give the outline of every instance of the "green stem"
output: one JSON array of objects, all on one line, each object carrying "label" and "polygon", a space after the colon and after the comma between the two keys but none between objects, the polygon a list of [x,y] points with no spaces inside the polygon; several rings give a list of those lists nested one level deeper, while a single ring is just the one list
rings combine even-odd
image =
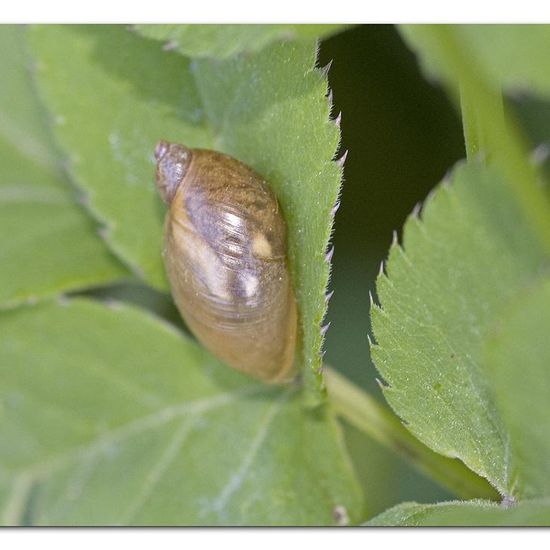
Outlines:
[{"label": "green stem", "polygon": [[[478,112],[478,108],[467,86],[461,84],[460,91],[460,100],[463,128],[465,147],[468,160],[473,160],[481,158],[491,152],[491,137],[490,132],[485,131]],[[501,94],[494,98],[495,102],[493,107],[494,111],[494,116],[498,119],[500,128],[505,125],[504,107]]]},{"label": "green stem", "polygon": [[505,116],[501,92],[493,88],[486,80],[484,73],[476,64],[474,59],[467,55],[456,37],[454,27],[446,25],[431,25],[425,28],[433,37],[435,46],[444,60],[446,78],[460,90],[460,97],[464,121],[464,130],[468,159],[481,152],[487,157],[488,161],[502,171],[519,204],[547,252],[550,254],[550,202],[546,193],[540,183],[541,176],[533,164],[529,162],[523,137],[514,121]]},{"label": "green stem", "polygon": [[405,458],[421,471],[462,498],[483,498],[493,500],[500,500],[498,493],[488,482],[471,471],[459,460],[445,457],[432,451],[413,436],[389,409],[331,368],[326,368],[325,372],[329,398],[337,414],[374,440]]},{"label": "green stem", "polygon": [[460,100],[464,138],[466,153],[468,160],[471,160],[478,156],[483,147],[481,141],[481,137],[474,113],[474,106],[469,99],[468,95],[461,88],[460,95]]}]

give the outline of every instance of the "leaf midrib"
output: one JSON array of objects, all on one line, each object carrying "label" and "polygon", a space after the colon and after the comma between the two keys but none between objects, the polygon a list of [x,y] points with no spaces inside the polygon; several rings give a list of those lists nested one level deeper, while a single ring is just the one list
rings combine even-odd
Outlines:
[{"label": "leaf midrib", "polygon": [[62,466],[74,459],[85,458],[99,451],[107,445],[118,442],[141,432],[161,426],[185,414],[199,415],[217,408],[222,407],[246,397],[265,394],[266,390],[265,386],[255,385],[238,391],[223,393],[214,397],[193,400],[171,405],[101,433],[98,437],[83,444],[77,445],[59,454],[42,461],[29,464],[24,468],[10,471],[12,475],[17,476],[29,475],[36,479],[40,479],[46,477]]}]

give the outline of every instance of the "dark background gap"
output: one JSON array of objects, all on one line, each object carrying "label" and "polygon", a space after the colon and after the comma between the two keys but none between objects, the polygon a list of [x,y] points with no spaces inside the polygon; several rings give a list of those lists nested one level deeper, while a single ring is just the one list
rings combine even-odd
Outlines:
[{"label": "dark background gap", "polygon": [[[333,116],[342,110],[342,152],[349,148],[340,205],[335,219],[333,268],[330,289],[335,291],[330,303],[327,318],[331,323],[325,345],[325,360],[380,400],[384,399],[376,383],[377,372],[370,359],[367,336],[370,331],[369,314],[369,290],[374,290],[374,282],[382,260],[386,259],[394,229],[400,233],[405,220],[417,203],[423,200],[457,160],[465,156],[460,119],[443,91],[426,81],[420,72],[415,56],[402,41],[395,27],[388,25],[362,25],[322,42],[319,62],[321,66],[333,61],[328,75],[334,103]],[[366,491],[369,516],[403,500],[432,502],[453,496],[416,472],[406,463],[348,426],[344,432],[354,463]]]}]

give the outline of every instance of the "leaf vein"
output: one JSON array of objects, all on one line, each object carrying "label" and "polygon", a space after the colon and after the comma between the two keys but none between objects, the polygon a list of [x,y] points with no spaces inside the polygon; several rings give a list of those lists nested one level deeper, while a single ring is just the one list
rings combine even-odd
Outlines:
[{"label": "leaf vein", "polygon": [[279,397],[266,412],[258,428],[257,432],[244,456],[240,466],[235,474],[231,476],[215,500],[212,508],[219,514],[223,511],[231,497],[238,491],[245,479],[248,472],[252,466],[257,455],[266,437],[270,425],[292,392],[288,390]]},{"label": "leaf vein", "polygon": [[99,455],[111,445],[144,431],[164,425],[170,421],[186,414],[195,415],[202,414],[213,409],[227,405],[243,397],[257,393],[265,392],[265,387],[261,385],[256,385],[243,390],[221,394],[216,396],[168,406],[151,414],[139,418],[115,429],[103,433],[93,441],[75,447],[49,459],[29,465],[17,473],[22,474],[26,473],[37,478],[45,478],[61,467],[73,461]]}]

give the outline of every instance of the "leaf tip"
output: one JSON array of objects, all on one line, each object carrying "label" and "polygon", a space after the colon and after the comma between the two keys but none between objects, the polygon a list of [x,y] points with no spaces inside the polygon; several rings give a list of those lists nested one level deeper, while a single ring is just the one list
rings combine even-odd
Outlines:
[{"label": "leaf tip", "polygon": [[339,159],[335,160],[336,164],[342,169],[346,161],[348,155],[348,151],[347,149]]},{"label": "leaf tip", "polygon": [[326,254],[325,257],[325,262],[328,264],[330,264],[334,253],[334,246],[332,246]]},{"label": "leaf tip", "polygon": [[375,304],[375,300],[374,302],[373,294],[371,290],[368,291],[369,298],[369,302],[371,309]]},{"label": "leaf tip", "polygon": [[380,264],[379,270],[378,273],[377,278],[381,278],[382,276],[386,276],[385,269],[385,262],[383,259]]},{"label": "leaf tip", "polygon": [[325,78],[327,77],[333,62],[333,60],[330,60],[325,66],[321,67],[320,66],[320,71],[323,77]]},{"label": "leaf tip", "polygon": [[326,334],[331,324],[331,320],[321,327],[320,332],[322,337],[324,337]]},{"label": "leaf tip", "polygon": [[411,218],[415,220],[419,220],[422,209],[422,202],[420,201],[415,204],[411,213]]}]

